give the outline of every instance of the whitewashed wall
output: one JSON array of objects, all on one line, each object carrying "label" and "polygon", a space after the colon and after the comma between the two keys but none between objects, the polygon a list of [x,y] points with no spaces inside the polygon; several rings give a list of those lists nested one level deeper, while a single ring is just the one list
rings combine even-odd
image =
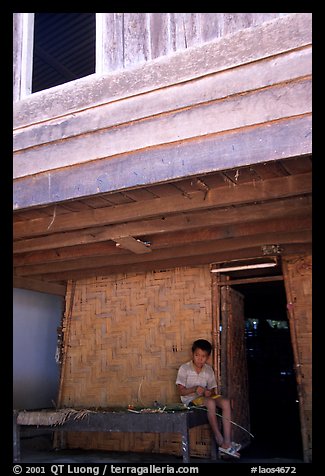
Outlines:
[{"label": "whitewashed wall", "polygon": [[55,296],[37,292],[19,289],[14,289],[13,294],[13,408],[22,408],[27,409],[47,407],[52,407],[52,400],[56,401],[58,393],[59,375],[59,367],[55,360],[55,356],[57,341],[57,329],[61,321],[63,305],[63,297]]}]

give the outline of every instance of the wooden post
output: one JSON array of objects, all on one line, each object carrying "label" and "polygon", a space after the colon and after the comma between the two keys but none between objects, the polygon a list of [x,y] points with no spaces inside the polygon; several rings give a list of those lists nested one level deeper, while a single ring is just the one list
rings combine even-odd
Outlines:
[{"label": "wooden post", "polygon": [[[67,292],[70,286],[71,289],[69,305],[68,303],[66,307],[67,309],[65,315],[65,325],[61,328],[64,330],[63,335],[63,344],[62,359],[60,377],[59,390],[58,395],[57,408],[60,408],[62,404],[62,399],[64,380],[65,371],[67,358],[67,353],[69,337],[70,326],[72,314],[75,293],[76,283],[77,282],[69,281],[67,285]],[[53,444],[54,448],[58,448],[63,449],[66,445],[66,436],[63,431],[58,431],[54,433]]]},{"label": "wooden post", "polygon": [[61,407],[62,399],[62,394],[64,378],[67,356],[67,347],[69,336],[70,325],[73,307],[75,291],[76,286],[76,282],[72,281],[68,283],[67,290],[70,284],[71,289],[69,305],[68,303],[67,307],[68,309],[65,315],[65,325],[63,329],[65,328],[63,336],[63,348],[61,369],[60,378],[60,382],[59,389],[57,407],[59,408]]},{"label": "wooden post", "polygon": [[[219,275],[216,273],[211,273],[211,288],[212,310],[212,335],[213,357],[213,366],[215,373],[217,383],[218,387],[218,391],[220,391],[221,382],[220,361],[220,322],[220,289],[218,284],[219,280]],[[212,270],[214,266],[210,266],[210,270]]]}]

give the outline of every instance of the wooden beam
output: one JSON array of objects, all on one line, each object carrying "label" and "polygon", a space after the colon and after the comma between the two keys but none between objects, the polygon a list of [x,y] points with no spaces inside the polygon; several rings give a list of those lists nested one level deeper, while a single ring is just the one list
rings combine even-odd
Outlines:
[{"label": "wooden beam", "polygon": [[14,276],[13,281],[13,287],[23,289],[35,291],[44,293],[57,295],[61,296],[65,296],[66,290],[66,286],[54,283],[50,283],[45,281],[31,278],[27,278],[16,276]]},{"label": "wooden beam", "polygon": [[[312,84],[310,76],[294,81],[276,85],[247,93],[228,96],[222,100],[215,100],[208,103],[202,103],[194,107],[187,107],[165,114],[161,113],[138,121],[127,120],[122,124],[85,133],[24,149],[14,153],[13,162],[13,177],[16,179],[65,167],[72,167],[78,164],[91,162],[106,158],[112,158],[120,154],[129,154],[150,148],[154,149],[181,141],[195,140],[214,134],[221,134],[263,124],[269,124],[280,119],[300,116],[304,114],[311,114],[311,104]],[[237,113],[233,114],[234,109]]]},{"label": "wooden beam", "polygon": [[[47,275],[39,275],[38,278],[46,279],[50,282],[55,282],[63,279],[70,280],[76,280],[96,276],[102,276],[120,273],[135,273],[149,271],[157,271],[176,267],[200,265],[205,264],[210,264],[216,261],[225,261],[235,259],[263,257],[260,246],[252,248],[243,248],[235,250],[218,251],[210,253],[194,256],[184,256],[161,260],[132,263],[121,265],[112,265],[95,268],[72,271],[67,271],[63,273],[55,273]],[[297,253],[301,255],[310,254],[312,247],[310,243],[291,244],[282,245],[283,255]]]},{"label": "wooden beam", "polygon": [[14,180],[13,187],[13,204],[14,210],[43,205],[109,192],[150,185],[242,166],[311,154],[311,114],[305,115],[217,134],[213,134],[202,137],[161,146],[91,161],[65,168],[53,170]]},{"label": "wooden beam", "polygon": [[213,207],[232,206],[238,204],[243,204],[310,193],[312,189],[312,173],[303,173],[301,174],[275,178],[239,184],[228,184],[222,187],[211,188],[202,192],[194,191],[190,194],[160,198],[113,206],[71,213],[48,218],[36,218],[17,222],[13,224],[13,231],[14,239],[29,237],[51,233],[55,233],[124,222],[130,220],[151,218],[157,215],[208,209]]},{"label": "wooden beam", "polygon": [[[251,278],[235,279],[231,279],[227,280],[226,284],[229,285],[248,284],[265,282],[276,281],[283,281],[284,279],[282,275],[278,276],[274,276],[258,277]],[[218,286],[222,286],[226,283],[221,282],[223,283],[217,283]]]},{"label": "wooden beam", "polygon": [[226,239],[253,236],[262,233],[275,233],[284,232],[289,230],[302,231],[312,230],[312,219],[310,215],[299,215],[299,216],[269,219],[242,223],[237,223],[221,226],[205,228],[195,229],[187,233],[180,231],[169,233],[158,234],[148,237],[152,244],[153,250],[175,246],[180,246],[191,243],[207,242],[219,239]]},{"label": "wooden beam", "polygon": [[64,261],[67,259],[71,260],[86,257],[96,257],[104,255],[105,256],[117,254],[127,254],[128,250],[116,246],[116,242],[111,241],[106,242],[92,243],[85,245],[78,245],[47,250],[36,251],[28,253],[15,254],[13,257],[13,262],[14,266],[21,266],[30,265],[43,262],[55,262]]},{"label": "wooden beam", "polygon": [[29,252],[37,250],[42,250],[117,239],[127,236],[142,236],[150,234],[170,232],[173,231],[185,231],[206,226],[214,226],[263,220],[267,215],[269,219],[302,215],[306,215],[311,212],[311,197],[300,197],[295,198],[281,199],[259,204],[251,204],[233,208],[223,208],[179,215],[167,216],[162,216],[157,219],[126,223],[83,230],[63,233],[55,233],[51,235],[37,238],[32,238],[14,242],[13,247],[14,253]]},{"label": "wooden beam", "polygon": [[140,259],[138,255],[126,255],[91,258],[47,264],[43,264],[31,266],[17,267],[15,270],[16,275],[20,276],[43,275],[80,269],[98,268],[110,265],[119,265],[128,264],[136,262],[152,261],[168,259],[184,256],[192,256],[228,250],[239,250],[242,248],[250,248],[267,244],[298,243],[310,243],[312,240],[311,235],[311,231],[298,232],[294,231],[279,233],[262,233],[257,235],[231,239],[217,240],[200,244],[193,244],[158,250],[152,253],[142,254]]},{"label": "wooden beam", "polygon": [[[151,117],[165,115],[169,113],[175,114],[175,105],[178,111],[208,104],[212,102],[232,99],[237,95],[256,91],[276,85],[287,84],[309,76],[312,71],[312,45],[304,48],[265,58],[260,61],[254,62],[212,74],[204,75],[195,80],[172,85],[167,88],[161,88],[142,94],[129,97],[125,100],[119,100],[83,109],[73,114],[63,114],[53,118],[50,124],[50,135],[48,121],[43,121],[31,127],[16,129],[13,136],[13,151],[19,151],[56,141],[62,141],[79,135],[123,125],[131,122],[147,120]],[[227,129],[226,121],[219,121],[214,126],[222,130]],[[71,166],[71,158],[64,158],[68,162]],[[213,127],[212,122],[208,126]]]},{"label": "wooden beam", "polygon": [[175,267],[200,265],[201,264],[210,264],[216,260],[221,261],[232,257],[241,258],[258,257],[261,253],[260,247],[252,247],[254,248],[244,249],[233,251],[208,253],[195,256],[179,256],[175,258],[135,263],[131,263],[123,265],[109,265],[98,268],[92,268],[80,270],[74,270],[63,272],[53,273],[46,275],[38,275],[36,279],[45,279],[49,282],[56,282],[61,280],[64,274],[66,280],[76,280],[94,276],[102,276],[111,274],[139,272],[155,270],[162,270]]},{"label": "wooden beam", "polygon": [[[303,231],[312,229],[312,219],[311,214],[268,220],[270,219],[213,227],[204,227],[197,229],[193,229],[189,234],[181,231],[151,235],[146,238],[151,242],[151,250],[154,251],[158,249],[178,246],[182,246],[186,244],[212,241],[217,239],[236,238],[244,236],[250,236],[260,233],[260,229],[265,233],[283,232],[288,230]],[[84,245],[78,245],[61,248],[23,253],[13,255],[13,263],[14,267],[64,261],[90,257],[109,256],[116,255],[127,254],[127,250],[115,246],[115,242],[105,242],[91,243]]]}]

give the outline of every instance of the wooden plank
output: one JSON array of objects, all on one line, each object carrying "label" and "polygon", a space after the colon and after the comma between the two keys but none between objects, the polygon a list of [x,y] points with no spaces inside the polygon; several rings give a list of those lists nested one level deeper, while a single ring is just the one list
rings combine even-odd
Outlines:
[{"label": "wooden plank", "polygon": [[191,141],[186,141],[153,149],[145,150],[112,158],[108,158],[53,171],[13,181],[13,209],[26,208],[30,206],[43,205],[102,193],[164,182],[195,175],[200,175],[230,168],[310,154],[312,150],[311,127],[311,117],[306,115],[301,117],[278,121],[268,124],[222,134],[213,135]]},{"label": "wooden plank", "polygon": [[180,141],[184,141],[224,132],[233,131],[250,126],[268,123],[284,118],[293,117],[312,113],[311,100],[312,88],[311,77],[303,80],[276,86],[244,94],[239,94],[221,101],[215,101],[195,107],[178,110],[171,114],[163,114],[149,117],[141,121],[127,122],[119,126],[96,130],[91,133],[81,134],[65,139],[22,150],[14,154],[13,167],[13,178],[17,178],[46,171],[50,169],[54,169],[114,156],[148,148],[153,148]]},{"label": "wooden plank", "polygon": [[142,63],[150,59],[151,59],[150,40],[151,33],[148,28],[148,15],[153,15],[149,13],[123,13],[123,67],[128,69],[138,63]]},{"label": "wooden plank", "polygon": [[[116,223],[141,218],[151,218],[157,215],[208,209],[213,207],[232,206],[238,204],[270,200],[276,198],[283,198],[292,195],[303,195],[312,191],[312,173],[299,174],[301,175],[271,179],[267,181],[255,181],[253,187],[251,182],[232,186],[227,185],[213,189],[203,190],[204,193],[195,191],[189,195],[179,195],[176,199],[175,195],[163,198],[159,198],[113,207],[104,207],[95,210],[78,212],[67,215],[56,216],[51,226],[51,232],[59,232]],[[13,228],[14,238],[29,237],[48,233],[49,224],[54,217],[31,218],[27,221],[14,223]],[[125,191],[125,196],[131,199],[143,198],[141,190]],[[236,172],[241,176],[240,168]],[[72,207],[74,202],[68,202],[67,207],[71,203]]]},{"label": "wooden plank", "polygon": [[306,156],[304,157],[296,157],[270,163],[262,164],[258,164],[254,166],[254,170],[261,179],[270,179],[270,178],[287,176],[290,174],[299,174],[312,171],[312,156]]},{"label": "wooden plank", "polygon": [[207,104],[214,100],[231,99],[234,95],[257,91],[266,87],[278,85],[285,82],[295,81],[311,74],[312,68],[312,51],[310,46],[306,48],[239,67],[203,77],[196,80],[152,91],[142,95],[137,95],[126,100],[110,102],[101,106],[91,107],[73,114],[66,114],[62,117],[13,131],[13,150],[17,151],[26,148],[69,138],[74,136],[121,125],[140,120],[147,119],[158,114],[165,114],[186,108]]},{"label": "wooden plank", "polygon": [[151,200],[156,197],[156,195],[152,193],[150,189],[143,188],[141,189],[136,189],[130,190],[123,192],[123,195],[130,199],[135,201],[137,202],[142,201]]},{"label": "wooden plank", "polygon": [[99,208],[108,207],[110,204],[109,200],[106,200],[105,196],[96,196],[92,197],[88,197],[82,201],[85,203],[89,206],[95,209]]},{"label": "wooden plank", "polygon": [[[202,31],[200,27],[200,22],[199,13],[170,13],[170,32],[172,49],[176,51],[186,49],[195,46],[202,43]],[[212,21],[221,15],[219,14],[210,15],[210,20]],[[216,38],[217,36],[213,37]]]},{"label": "wooden plank", "polygon": [[272,22],[266,23],[251,29],[245,29],[203,45],[185,50],[171,56],[163,57],[158,61],[146,63],[130,70],[98,77],[83,78],[72,83],[66,83],[56,90],[32,96],[14,105],[14,128],[19,127],[74,112],[111,101],[132,96],[152,90],[183,82],[206,75],[279,54],[311,44],[312,40],[312,13],[297,13],[281,17]]},{"label": "wooden plank", "polygon": [[126,249],[133,252],[133,253],[138,254],[150,253],[152,251],[149,245],[146,244],[140,240],[136,239],[131,236],[126,236],[128,237],[121,237],[114,240],[116,242],[116,246],[119,247]]},{"label": "wooden plank", "polygon": [[103,256],[98,258],[86,258],[78,260],[60,262],[56,262],[15,268],[15,272],[17,276],[22,276],[43,275],[47,274],[80,269],[98,268],[110,265],[120,265],[138,262],[161,260],[184,256],[194,256],[221,251],[238,250],[242,248],[250,248],[267,244],[298,243],[312,243],[311,231],[291,231],[293,232],[271,233],[261,233],[256,235],[230,239],[217,240],[200,244],[189,244],[165,249],[156,250],[152,253],[142,254],[140,258],[135,254],[107,256]]},{"label": "wooden plank", "polygon": [[57,295],[61,296],[65,296],[66,290],[66,286],[54,283],[50,283],[36,279],[30,278],[18,277],[20,276],[13,276],[13,287],[23,289],[36,291],[44,293]]},{"label": "wooden plank", "polygon": [[198,13],[199,17],[198,19],[200,27],[202,37],[202,41],[207,42],[220,37],[224,36],[224,23],[225,13],[220,13],[217,15],[211,15],[211,13]]},{"label": "wooden plank", "polygon": [[259,247],[253,247],[248,249],[234,250],[236,251],[229,250],[225,252],[221,251],[194,256],[179,256],[175,258],[154,261],[152,262],[131,263],[124,265],[111,265],[98,268],[71,271],[67,271],[63,273],[53,273],[42,277],[47,280],[48,278],[49,282],[56,281],[63,275],[71,277],[68,279],[76,279],[76,280],[94,276],[103,276],[118,273],[127,273],[149,271],[161,271],[177,267],[193,266],[205,264],[210,264],[216,261],[224,261],[228,259],[238,258],[247,258],[259,256],[261,252]]},{"label": "wooden plank", "polygon": [[13,97],[16,104],[22,99],[31,93],[32,81],[33,48],[34,26],[34,13],[13,13],[13,29],[14,27],[13,37]]},{"label": "wooden plank", "polygon": [[[139,414],[126,411],[128,410],[116,412],[101,412],[84,409],[87,411],[86,418],[76,416],[73,411],[71,416],[69,415],[62,423],[62,410],[56,413],[52,412],[47,416],[39,412],[35,412],[25,410],[19,414],[15,425],[39,427],[54,431],[57,429],[66,432],[111,432],[118,433],[122,432],[151,433],[180,433],[181,439],[181,452],[183,459],[183,463],[190,463],[190,428],[204,425],[208,422],[206,413],[195,410],[174,412],[164,412],[158,413],[150,412]],[[14,459],[16,462],[20,462],[20,448],[19,433],[14,430],[14,448],[15,446]],[[95,383],[98,387],[98,382],[94,379]]]},{"label": "wooden plank", "polygon": [[[109,274],[147,271],[158,270],[163,270],[176,267],[199,265],[230,260],[234,260],[250,258],[257,258],[262,256],[260,246],[249,248],[242,248],[235,250],[217,251],[200,255],[192,256],[179,256],[167,259],[152,261],[114,265],[110,265],[98,268],[70,271],[66,271],[62,273],[53,273],[46,275],[38,275],[38,279],[44,279],[50,282],[54,282],[66,279],[82,279],[87,277],[98,276]],[[311,252],[312,247],[311,243],[288,243],[281,246],[283,256],[294,253],[298,253],[304,255]]]},{"label": "wooden plank", "polygon": [[13,258],[13,266],[24,266],[44,262],[64,261],[67,259],[78,259],[84,257],[95,257],[97,256],[119,254],[127,253],[127,250],[117,247],[115,242],[111,241],[107,241],[103,242],[95,243],[84,245],[78,245],[70,247],[52,249],[27,253],[15,254]]},{"label": "wooden plank", "polygon": [[[151,193],[159,198],[167,198],[171,196],[172,194],[175,198],[176,201],[178,199],[175,197],[178,197],[182,195],[181,191],[177,188],[176,184],[172,183],[169,184],[153,185],[148,188],[148,189]],[[125,192],[128,193],[129,191]]]},{"label": "wooden plank", "polygon": [[[283,281],[284,279],[282,275],[280,276],[275,276],[257,277],[251,278],[235,279],[231,279],[227,280],[227,285],[244,284],[248,284],[265,282],[278,281]],[[220,286],[224,285],[224,283],[218,283],[219,287]]]},{"label": "wooden plank", "polygon": [[23,32],[23,13],[14,13],[13,16],[13,102],[20,100],[21,92],[21,82],[22,60]]},{"label": "wooden plank", "polygon": [[170,26],[170,13],[150,13],[149,16],[150,42],[150,54],[152,59],[167,55],[172,51],[171,43]]},{"label": "wooden plank", "polygon": [[154,250],[166,247],[184,245],[182,244],[205,242],[221,239],[230,238],[236,238],[242,236],[252,236],[261,232],[262,229],[264,233],[271,232],[283,232],[288,230],[303,231],[312,229],[312,219],[311,214],[306,216],[302,215],[294,217],[287,217],[278,219],[274,218],[272,220],[268,219],[250,222],[226,225],[222,226],[196,229],[191,230],[191,233],[185,233],[182,231],[158,234],[148,237],[152,248]]},{"label": "wooden plank", "polygon": [[247,13],[223,13],[223,34],[226,35],[232,34],[238,30],[245,28],[249,28],[260,24],[266,21],[273,20],[278,17],[279,13],[253,13],[255,14]]},{"label": "wooden plank", "polygon": [[265,219],[267,215],[269,219],[285,217],[307,215],[311,213],[311,197],[300,197],[280,200],[279,198],[276,202],[248,205],[237,208],[225,208],[185,214],[168,216],[162,216],[157,219],[139,221],[122,224],[104,226],[95,228],[90,228],[83,230],[58,233],[46,236],[21,240],[14,243],[13,248],[14,253],[29,252],[35,250],[48,249],[110,240],[126,236],[140,236],[157,233],[162,233],[174,231],[185,231],[206,226],[213,226],[229,224],[242,223],[246,221],[256,221]]},{"label": "wooden plank", "polygon": [[[102,33],[101,67],[100,72],[105,73],[110,73],[113,71],[123,69],[123,27],[124,13],[101,13]],[[97,69],[97,62],[96,64],[96,71]]]},{"label": "wooden plank", "polygon": [[[84,279],[88,277],[103,276],[111,274],[137,272],[159,270],[163,270],[176,267],[191,266],[231,260],[236,260],[240,259],[261,257],[262,255],[260,246],[249,248],[242,248],[234,250],[218,251],[195,256],[178,256],[173,258],[154,261],[149,261],[134,263],[111,265],[95,268],[72,271],[66,271],[59,273],[53,273],[46,275],[38,275],[38,279],[44,279],[53,282],[69,279]],[[283,256],[287,254],[298,253],[303,255],[311,252],[312,247],[311,243],[288,243],[281,246]]]},{"label": "wooden plank", "polygon": [[312,166],[311,161],[311,157],[306,157],[305,159],[301,160],[297,158],[288,159],[284,161],[281,162],[282,165],[288,173],[293,174],[301,173],[305,173],[306,171],[310,171]]},{"label": "wooden plank", "polygon": [[[262,229],[264,233],[269,232],[283,232],[288,230],[303,231],[312,229],[312,219],[311,215],[300,215],[295,217],[287,217],[283,219],[263,220],[256,222],[251,222],[214,227],[194,229],[189,234],[182,231],[152,235],[146,238],[151,242],[151,250],[155,250],[172,246],[180,246],[186,244],[212,241],[217,239],[234,238],[242,236],[250,236],[259,233]],[[115,246],[115,242],[108,242],[90,243],[86,245],[77,245],[64,248],[59,248],[18,254],[14,254],[13,259],[13,267],[54,262],[90,257],[107,256],[109,255],[127,253],[127,251]]]}]

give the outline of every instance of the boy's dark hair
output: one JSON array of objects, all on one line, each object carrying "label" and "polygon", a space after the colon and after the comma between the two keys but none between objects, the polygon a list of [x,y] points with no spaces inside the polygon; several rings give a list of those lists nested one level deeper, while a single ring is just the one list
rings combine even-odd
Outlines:
[{"label": "boy's dark hair", "polygon": [[194,353],[197,348],[201,349],[201,350],[205,351],[210,355],[212,351],[212,346],[210,342],[204,339],[199,339],[195,341],[194,340],[192,347],[192,352]]}]

